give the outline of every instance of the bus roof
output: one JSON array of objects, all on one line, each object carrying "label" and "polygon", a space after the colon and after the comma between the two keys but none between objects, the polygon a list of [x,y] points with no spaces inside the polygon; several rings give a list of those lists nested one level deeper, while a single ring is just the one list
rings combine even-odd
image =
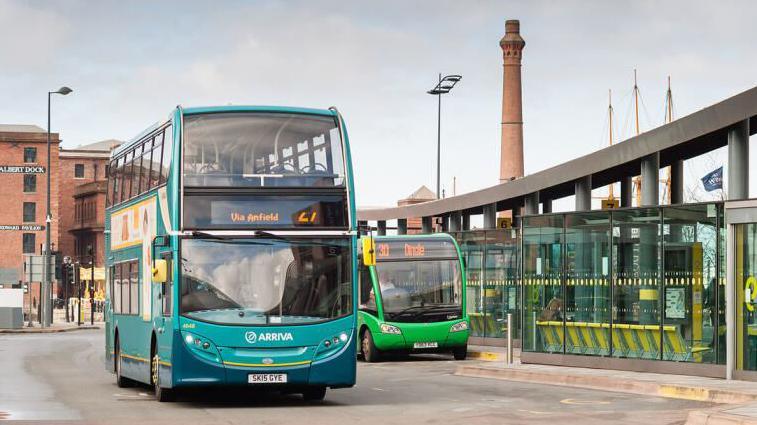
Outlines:
[{"label": "bus roof", "polygon": [[[299,107],[278,106],[256,105],[228,105],[224,106],[203,106],[182,108],[183,115],[228,112],[258,112],[287,113],[304,114],[336,117],[335,111],[328,109],[305,108]],[[167,121],[160,121],[151,125],[136,136],[128,141],[122,144],[111,153],[111,158],[114,158],[132,147],[146,135],[156,130]],[[170,120],[173,110],[168,119]]]},{"label": "bus roof", "polygon": [[335,112],[328,109],[321,109],[283,106],[251,105],[229,105],[225,106],[212,106],[190,107],[182,109],[185,115],[209,113],[228,112],[262,112],[285,113],[292,113],[316,115],[328,116],[335,117]]}]

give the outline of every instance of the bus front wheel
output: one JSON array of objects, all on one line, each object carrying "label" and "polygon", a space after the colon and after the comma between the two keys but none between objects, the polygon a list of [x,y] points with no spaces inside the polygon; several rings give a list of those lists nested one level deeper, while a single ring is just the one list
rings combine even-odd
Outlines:
[{"label": "bus front wheel", "polygon": [[320,401],[324,400],[326,393],[326,387],[315,387],[313,388],[309,388],[304,391],[302,395],[305,401]]},{"label": "bus front wheel", "polygon": [[162,387],[160,384],[160,359],[158,354],[154,354],[152,358],[151,377],[152,382],[156,399],[160,402],[165,402],[174,400],[174,393],[172,389]]},{"label": "bus front wheel", "polygon": [[453,355],[455,360],[465,360],[467,356],[467,346],[457,347],[453,349]]},{"label": "bus front wheel", "polygon": [[380,352],[376,347],[372,337],[371,331],[368,329],[366,329],[362,337],[361,346],[361,350],[365,361],[369,363],[376,362],[380,359]]}]

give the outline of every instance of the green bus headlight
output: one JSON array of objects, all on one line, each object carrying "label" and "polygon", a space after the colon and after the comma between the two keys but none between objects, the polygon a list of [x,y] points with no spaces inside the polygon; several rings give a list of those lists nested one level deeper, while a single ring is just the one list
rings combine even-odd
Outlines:
[{"label": "green bus headlight", "polygon": [[451,326],[450,331],[451,332],[458,332],[468,330],[468,325],[466,321],[462,321]]},{"label": "green bus headlight", "polygon": [[401,330],[397,327],[389,324],[384,323],[380,325],[380,328],[382,333],[393,334],[402,334]]}]

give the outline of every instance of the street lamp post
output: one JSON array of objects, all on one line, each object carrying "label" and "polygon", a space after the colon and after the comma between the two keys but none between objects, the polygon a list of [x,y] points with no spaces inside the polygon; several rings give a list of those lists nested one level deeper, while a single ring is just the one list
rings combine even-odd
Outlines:
[{"label": "street lamp post", "polygon": [[51,191],[50,187],[51,183],[51,134],[50,130],[51,104],[51,95],[56,94],[67,95],[73,91],[69,88],[65,86],[53,92],[48,92],[47,113],[47,158],[46,181],[46,241],[44,249],[43,280],[43,295],[41,300],[43,316],[42,327],[49,327],[52,319],[51,292],[51,263],[51,225],[52,221],[51,210]]},{"label": "street lamp post", "polygon": [[440,200],[440,137],[441,103],[441,95],[449,93],[452,88],[462,79],[462,75],[448,75],[443,77],[440,72],[437,85],[432,89],[426,92],[429,94],[438,96],[438,111],[437,142],[437,175],[436,198]]}]

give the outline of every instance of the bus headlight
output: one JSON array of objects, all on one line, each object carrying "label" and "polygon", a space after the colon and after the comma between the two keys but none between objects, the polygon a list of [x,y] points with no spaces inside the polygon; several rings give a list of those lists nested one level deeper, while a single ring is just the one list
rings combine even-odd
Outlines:
[{"label": "bus headlight", "polygon": [[390,334],[394,334],[398,335],[402,333],[400,329],[397,327],[389,324],[383,323],[380,326],[381,332],[384,333]]},{"label": "bus headlight", "polygon": [[451,326],[450,331],[451,332],[458,332],[468,330],[468,325],[467,321],[462,321]]}]

